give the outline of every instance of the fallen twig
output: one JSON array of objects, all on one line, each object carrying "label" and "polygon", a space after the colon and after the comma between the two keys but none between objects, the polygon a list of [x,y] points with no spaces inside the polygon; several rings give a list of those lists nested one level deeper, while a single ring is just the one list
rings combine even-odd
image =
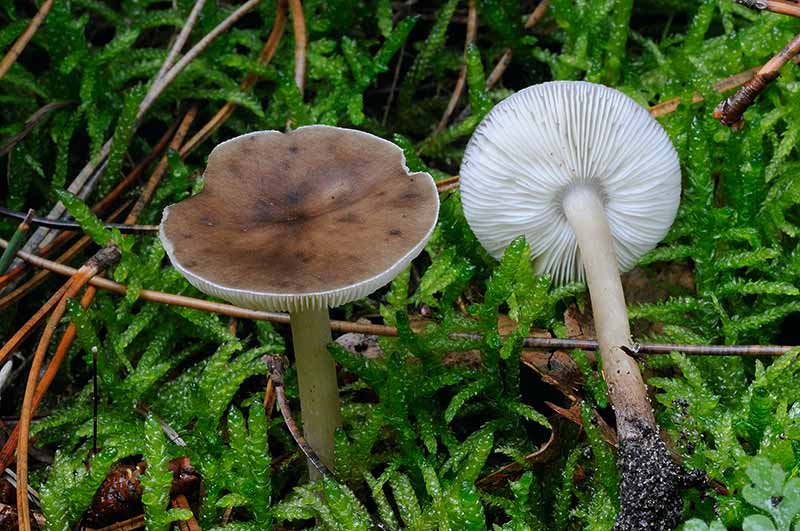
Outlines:
[{"label": "fallen twig", "polygon": [[165,151],[176,133],[181,121],[180,119],[174,121],[167,131],[166,131],[145,158],[122,180],[91,209],[96,214],[101,214],[130,186],[137,181],[139,177],[149,166],[154,161]]},{"label": "fallen twig", "polygon": [[86,526],[83,531],[134,531],[143,528],[145,525],[145,518],[143,514],[126,520],[112,524],[103,528],[95,529]]},{"label": "fallen twig", "polygon": [[[141,213],[151,198],[160,182],[162,177],[166,170],[168,165],[168,159],[165,154],[150,176],[137,200],[129,213],[125,219],[123,225],[135,223]],[[181,146],[188,131],[198,112],[198,105],[194,104],[182,119],[177,131],[170,144],[170,148],[177,151]],[[135,227],[138,229],[142,225],[127,225],[126,230]],[[199,3],[205,0],[198,0]],[[146,226],[150,230],[150,226]]]},{"label": "fallen twig", "polygon": [[461,67],[454,90],[449,100],[445,111],[439,122],[434,130],[434,134],[441,132],[446,126],[460,99],[466,84],[467,66],[466,62],[467,58],[467,50],[470,45],[475,42],[477,31],[477,15],[476,0],[469,0],[468,5],[467,30],[466,32],[463,57],[464,62]]},{"label": "fallen twig", "polygon": [[401,71],[407,43],[405,41],[398,55],[398,58],[394,70],[392,81],[388,91],[387,101],[385,105],[381,123],[384,127],[386,126],[389,114],[394,98],[399,80],[400,71]]},{"label": "fallen twig", "polygon": [[[486,80],[486,87],[489,91],[499,82],[507,68],[511,63],[513,52],[511,48],[506,48],[493,68]],[[532,13],[527,18],[524,24],[524,29],[529,30],[538,25],[544,17],[550,4],[551,0],[541,0]],[[469,105],[458,115],[458,120],[463,120],[471,110]]]},{"label": "fallen twig", "polygon": [[[663,343],[638,343],[632,353],[636,355],[653,354],[666,354],[677,351],[689,355],[714,356],[779,356],[800,347],[795,346],[761,345],[694,345]],[[231,317],[284,324],[290,324],[289,315],[284,313],[251,310],[232,305],[152,290],[142,289],[138,298],[143,300],[197,309]],[[568,350],[579,349],[593,351],[599,347],[595,339],[569,339],[528,337],[523,340],[523,348]],[[331,331],[339,333],[358,333],[383,336],[397,336],[397,328],[391,326],[331,320]],[[44,268],[65,276],[75,275],[76,269],[18,250],[17,256],[37,267]],[[102,277],[94,277],[88,282],[93,286],[122,295],[127,293],[127,287]],[[480,334],[466,333],[452,333],[452,338],[479,341],[483,338]],[[7,240],[0,239],[0,247],[5,248],[8,244]]]},{"label": "fallen twig", "polygon": [[[13,304],[43,282],[52,273],[44,268],[36,272],[32,277],[12,291],[0,298],[0,311],[12,304]],[[86,248],[92,241],[91,237],[87,236],[83,236],[54,260],[58,263],[65,263],[69,261]],[[128,205],[121,205],[109,218],[114,219],[123,212]],[[74,234],[70,232],[66,232],[59,236]]]},{"label": "fallen twig", "polygon": [[0,275],[4,274],[13,259],[15,254],[22,242],[24,236],[30,228],[31,221],[34,216],[34,209],[29,209],[27,213],[22,216],[22,220],[9,241],[9,245],[4,251],[0,257]]},{"label": "fallen twig", "polygon": [[39,28],[48,14],[53,4],[53,0],[46,0],[41,6],[21,35],[17,39],[9,50],[0,62],[0,79],[2,79],[12,66]]},{"label": "fallen twig", "polygon": [[[193,514],[189,519],[184,521],[180,520],[177,522],[177,526],[180,531],[202,531],[200,525]],[[191,509],[191,508],[187,499],[183,494],[179,494],[171,500],[171,505],[176,508]]]},{"label": "fallen twig", "polygon": [[243,16],[256,6],[261,0],[248,0],[208,33],[199,41],[173,66],[168,69],[160,78],[156,79],[145,97],[140,104],[137,115],[137,120],[141,119],[153,103],[181,72],[210,45],[213,41],[237,22]]},{"label": "fallen twig", "polygon": [[[180,153],[181,157],[185,157],[222,125],[236,109],[237,103],[229,101],[193,136],[181,147]],[[284,33],[286,22],[286,0],[279,0],[272,30],[259,56],[258,61],[261,66],[269,63],[276,53],[279,43]],[[247,91],[258,81],[258,75],[250,72],[241,85],[241,91]]]},{"label": "fallen twig", "polygon": [[139,401],[135,406],[135,411],[145,417],[152,415],[159,423],[163,432],[173,444],[175,444],[180,447],[186,447],[186,443],[182,438],[179,433],[162,419],[153,413],[147,405]]},{"label": "fallen twig", "polygon": [[[296,443],[309,461],[319,473],[321,477],[328,478],[338,481],[330,470],[324,464],[314,450],[306,441],[300,429],[293,418],[291,409],[285,395],[283,378],[286,360],[282,355],[269,355],[264,357],[269,371],[270,379],[273,382],[278,405],[287,427]],[[375,527],[380,530],[387,531],[391,529],[376,516],[370,513],[370,517]]]},{"label": "fallen twig", "polygon": [[58,302],[62,298],[68,287],[68,283],[65,283],[62,287],[53,294],[37,311],[0,349],[0,365],[5,363],[19,344],[30,334],[43,317],[49,313],[50,311]]},{"label": "fallen twig", "polygon": [[737,3],[754,10],[767,11],[800,18],[800,5],[778,0],[736,0]]},{"label": "fallen twig", "polygon": [[[180,73],[218,37],[258,4],[261,0],[249,0],[238,8],[200,40],[174,65],[159,78],[155,79],[143,100],[139,104],[136,119],[138,123],[155,101]],[[95,173],[102,171],[104,163],[110,152],[111,144],[111,138],[102,147],[98,155],[86,165],[66,190],[77,195]],[[43,243],[54,237],[47,228],[39,228],[32,236],[23,248],[27,251],[34,251]],[[58,218],[65,212],[64,207],[59,201],[48,214],[48,218]]]},{"label": "fallen twig", "polygon": [[[715,83],[713,87],[716,91],[722,93],[740,86],[751,79],[758,71],[760,67],[755,67],[736,74]],[[653,106],[649,109],[651,116],[658,118],[674,112],[679,106],[681,102],[681,97],[675,97]],[[692,103],[699,103],[705,100],[701,94],[696,92],[692,97]]]},{"label": "fallen twig", "polygon": [[[81,226],[78,222],[56,220],[48,218],[36,216],[31,216],[28,224],[38,226],[58,229],[62,230],[77,231],[81,230]],[[150,233],[158,231],[158,225],[142,225],[126,223],[107,223],[103,225],[109,229],[117,229],[123,233]],[[26,214],[0,207],[0,216],[16,219],[26,220]]]},{"label": "fallen twig", "polygon": [[19,517],[19,531],[31,531],[27,492],[28,476],[28,466],[27,456],[31,417],[34,411],[34,395],[36,388],[36,381],[44,360],[52,336],[61,318],[66,310],[67,301],[76,295],[88,282],[94,276],[114,263],[119,259],[119,250],[115,247],[106,247],[93,256],[89,261],[76,272],[67,283],[68,287],[49,318],[34,355],[26,385],[19,422],[15,428],[18,432],[17,457],[17,506]]},{"label": "fallen twig", "polygon": [[302,98],[304,91],[307,59],[306,55],[307,39],[305,19],[301,0],[289,0],[289,7],[292,18],[294,35],[294,53],[295,61],[294,80]]},{"label": "fallen twig", "polygon": [[321,460],[312,447],[308,444],[293,417],[292,412],[285,395],[283,378],[286,361],[284,357],[279,355],[268,355],[263,358],[268,368],[270,380],[273,384],[275,394],[279,408],[285,423],[291,435],[311,465],[317,470],[321,477],[333,477],[332,473]]},{"label": "fallen twig", "polygon": [[22,140],[28,135],[33,128],[43,120],[52,112],[76,103],[75,101],[70,100],[66,101],[60,101],[48,103],[40,108],[25,121],[23,129],[14,135],[0,147],[0,156],[4,155],[10,151]]},{"label": "fallen twig", "polygon": [[718,120],[724,125],[730,126],[734,130],[740,129],[743,125],[743,114],[753,103],[760,93],[764,91],[771,81],[778,77],[780,69],[788,62],[800,53],[800,34],[798,34],[776,55],[757,71],[754,77],[742,85],[736,93],[720,102],[713,112],[713,117]]},{"label": "fallen twig", "polygon": [[[491,90],[499,81],[510,63],[512,58],[512,52],[511,48],[506,48],[486,80],[487,89]],[[535,9],[527,18],[524,25],[525,29],[529,30],[538,25],[543,18],[550,4],[551,0],[541,0]]]},{"label": "fallen twig", "polygon": [[155,80],[162,78],[167,71],[173,66],[178,55],[183,48],[196,23],[198,17],[204,6],[206,0],[196,0],[174,43],[172,45],[165,60],[162,64],[158,72],[155,77]]}]

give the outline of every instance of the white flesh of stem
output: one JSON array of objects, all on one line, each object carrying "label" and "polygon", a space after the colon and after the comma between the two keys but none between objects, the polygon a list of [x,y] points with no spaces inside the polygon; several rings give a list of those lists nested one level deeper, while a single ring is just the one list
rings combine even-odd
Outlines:
[{"label": "white flesh of stem", "polygon": [[603,204],[597,192],[591,186],[577,186],[566,193],[562,203],[564,212],[576,236],[583,262],[593,310],[594,320],[602,358],[604,375],[617,420],[619,435],[621,440],[636,430],[632,424],[655,426],[652,408],[647,397],[642,377],[637,362],[618,347],[630,345],[630,329],[625,300],[612,238]]}]

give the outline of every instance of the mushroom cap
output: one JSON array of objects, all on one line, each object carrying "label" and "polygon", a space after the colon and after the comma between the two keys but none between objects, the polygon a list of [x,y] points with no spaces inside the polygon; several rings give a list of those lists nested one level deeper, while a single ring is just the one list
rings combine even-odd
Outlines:
[{"label": "mushroom cap", "polygon": [[165,208],[159,234],[172,264],[199,290],[243,307],[266,310],[305,310],[340,305],[363,297],[392,280],[420,253],[436,225],[439,203],[435,182],[427,173],[409,173],[402,150],[390,142],[364,132],[315,124],[284,133],[276,131],[253,132],[221,143],[211,152],[205,172],[205,188],[197,195]]},{"label": "mushroom cap", "polygon": [[678,157],[665,131],[647,111],[628,96],[610,87],[579,81],[555,81],[532,86],[512,95],[494,107],[479,125],[467,146],[460,171],[460,188],[466,219],[482,245],[496,258],[500,258],[508,244],[519,235],[526,236],[537,273],[551,275],[556,284],[584,280],[583,264],[575,235],[563,212],[562,200],[573,186],[593,188],[604,204],[620,270],[629,270],[666,235],[675,217],[680,201],[681,177]]}]

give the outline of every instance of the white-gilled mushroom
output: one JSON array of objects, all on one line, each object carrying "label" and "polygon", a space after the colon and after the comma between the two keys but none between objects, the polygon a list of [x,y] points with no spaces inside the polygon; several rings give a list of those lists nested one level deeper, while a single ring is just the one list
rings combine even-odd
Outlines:
[{"label": "white-gilled mushroom", "polygon": [[171,262],[197,289],[248,309],[289,310],[299,384],[303,427],[306,439],[327,466],[332,467],[334,431],[341,422],[335,364],[325,346],[331,341],[328,309],[363,297],[391,281],[420,253],[434,229],[438,214],[438,193],[430,174],[408,172],[401,149],[388,141],[360,131],[318,125],[302,127],[288,133],[266,131],[247,134],[219,144],[209,156],[202,193],[165,209],[159,233]]},{"label": "white-gilled mushroom", "polygon": [[584,81],[549,82],[524,89],[498,104],[482,121],[467,146],[461,168],[461,192],[466,219],[485,249],[498,258],[514,237],[525,235],[537,272],[550,274],[556,283],[587,280],[602,358],[603,372],[616,416],[622,471],[621,498],[622,510],[615,529],[673,529],[673,521],[680,516],[680,499],[652,501],[654,496],[667,495],[650,481],[663,483],[666,490],[676,490],[676,471],[661,440],[638,364],[621,347],[630,347],[630,329],[619,270],[628,270],[666,235],[679,207],[681,179],[678,157],[666,133],[644,108],[617,90]]}]

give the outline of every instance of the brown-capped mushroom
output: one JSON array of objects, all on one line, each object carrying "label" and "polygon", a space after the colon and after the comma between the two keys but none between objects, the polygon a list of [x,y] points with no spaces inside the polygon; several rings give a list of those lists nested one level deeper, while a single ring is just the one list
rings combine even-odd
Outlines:
[{"label": "brown-capped mushroom", "polygon": [[219,144],[209,156],[202,193],[165,209],[159,235],[172,263],[197,289],[248,309],[289,310],[299,383],[303,426],[306,439],[330,468],[333,464],[333,436],[340,419],[335,365],[325,346],[331,341],[328,308],[357,300],[389,282],[421,252],[437,221],[439,201],[435,185],[429,174],[408,172],[401,149],[388,141],[360,131],[318,125],[302,127],[288,133],[266,131],[247,134]]}]

